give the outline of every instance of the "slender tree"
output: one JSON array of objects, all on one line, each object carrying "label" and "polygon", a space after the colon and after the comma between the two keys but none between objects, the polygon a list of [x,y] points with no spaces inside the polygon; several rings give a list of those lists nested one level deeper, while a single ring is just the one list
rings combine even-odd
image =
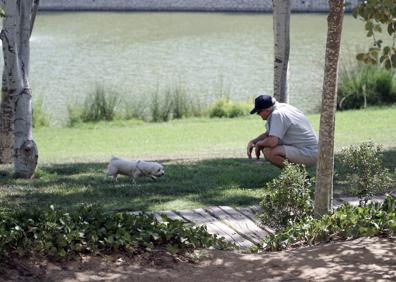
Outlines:
[{"label": "slender tree", "polygon": [[274,97],[280,102],[288,103],[288,81],[289,63],[290,41],[289,31],[290,29],[290,13],[291,11],[290,0],[273,0],[273,21],[274,43]]},{"label": "slender tree", "polygon": [[[28,79],[29,74],[30,52],[30,38],[39,2],[38,0],[3,0],[5,16],[3,22],[3,28],[0,35],[3,45],[4,67],[2,93],[2,105],[6,105],[2,114],[7,112],[7,116],[1,116],[0,138],[5,138],[1,150],[7,151],[4,160],[5,162],[9,156],[11,147],[14,165],[14,176],[24,178],[31,178],[37,165],[38,155],[37,147],[33,139],[32,132],[32,106],[31,91]],[[6,138],[11,138],[10,135],[14,135],[12,141]]]},{"label": "slender tree", "polygon": [[320,216],[330,211],[332,204],[333,186],[334,164],[334,144],[335,118],[337,95],[337,79],[338,63],[341,39],[342,26],[344,11],[344,0],[329,0],[329,14],[327,18],[328,26],[325,60],[322,100],[322,104],[320,121],[319,144],[319,154],[316,175],[315,202],[314,212],[316,216]]}]

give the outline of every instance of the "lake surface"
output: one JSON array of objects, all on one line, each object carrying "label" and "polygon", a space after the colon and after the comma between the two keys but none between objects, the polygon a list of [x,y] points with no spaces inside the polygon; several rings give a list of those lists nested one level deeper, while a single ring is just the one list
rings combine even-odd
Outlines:
[{"label": "lake surface", "polygon": [[[45,111],[49,112],[54,125],[61,125],[67,117],[67,104],[81,103],[86,95],[93,91],[97,84],[120,93],[125,98],[133,101],[137,99],[150,99],[150,95],[159,89],[182,86],[191,95],[195,95],[203,101],[210,102],[225,92],[232,100],[251,101],[256,96],[264,91],[272,96],[273,72],[273,38],[271,14],[184,13],[109,13],[85,12],[83,13],[40,13],[37,18],[31,41],[31,60],[30,81],[34,98],[41,97]],[[321,96],[327,26],[325,14],[293,14],[291,20],[291,42],[289,87],[290,103],[308,112],[317,111]],[[341,60],[341,64],[350,64],[354,59],[356,52],[368,46],[369,41],[365,36],[363,23],[346,14],[344,21]]]}]

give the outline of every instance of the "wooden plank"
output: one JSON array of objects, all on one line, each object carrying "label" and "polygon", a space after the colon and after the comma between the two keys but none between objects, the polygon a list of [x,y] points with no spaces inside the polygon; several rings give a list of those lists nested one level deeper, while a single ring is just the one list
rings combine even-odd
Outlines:
[{"label": "wooden plank", "polygon": [[218,207],[209,207],[204,209],[205,211],[225,224],[242,237],[246,240],[248,240],[254,244],[259,244],[260,241],[253,237],[252,239],[252,234],[243,234],[247,231],[246,230],[245,231],[241,225],[240,227],[236,220],[232,220],[231,216],[224,212],[224,210],[223,210]]},{"label": "wooden plank", "polygon": [[163,211],[158,213],[158,214],[162,214],[165,215],[171,219],[176,220],[180,220],[185,222],[189,222],[187,220],[177,214],[173,211]]},{"label": "wooden plank", "polygon": [[247,207],[251,209],[250,210],[254,213],[252,214],[257,215],[261,213],[262,211],[261,207],[258,205],[254,205]]},{"label": "wooden plank", "polygon": [[214,219],[213,223],[224,232],[228,234],[236,243],[238,245],[243,249],[246,249],[250,247],[254,246],[254,243],[246,239],[234,230],[226,225],[216,218],[211,215],[211,214],[207,213],[204,209],[201,208],[199,209],[192,210],[195,212],[206,218],[209,218]]},{"label": "wooden plank", "polygon": [[251,220],[258,226],[265,230],[267,232],[273,234],[275,231],[271,228],[267,226],[263,225],[257,217],[257,213],[262,210],[256,206],[252,206],[250,207],[236,207],[235,209],[247,217]]},{"label": "wooden plank", "polygon": [[[343,202],[348,202],[350,205],[354,206],[358,206],[359,204],[359,198],[357,197],[342,197],[339,199]],[[368,202],[377,202],[382,203],[384,201],[385,197],[386,196],[380,195],[378,196],[373,196],[373,198]]]},{"label": "wooden plank", "polygon": [[338,199],[340,200],[344,203],[348,203],[353,206],[358,206],[359,204],[359,199],[356,197],[342,197]]},{"label": "wooden plank", "polygon": [[339,199],[335,198],[333,200],[333,207],[336,209],[343,204],[343,201]]},{"label": "wooden plank", "polygon": [[220,236],[226,238],[224,239],[230,242],[233,242],[239,246],[243,249],[253,246],[253,243],[244,239],[243,237],[223,223],[218,220],[207,213],[202,209],[198,209],[194,210],[186,210],[178,211],[176,212],[184,218],[199,225],[206,225],[208,232],[212,234],[216,234]]},{"label": "wooden plank", "polygon": [[254,242],[260,244],[263,238],[268,235],[268,232],[261,228],[254,222],[244,215],[231,207],[225,206],[220,206],[221,212],[216,213],[216,209],[212,211],[215,212],[215,216],[219,216],[221,220],[226,220],[224,221],[229,222],[230,226],[238,232],[243,234],[253,239]]},{"label": "wooden plank", "polygon": [[385,195],[377,195],[379,196],[374,196],[372,200],[372,201],[382,203],[384,201],[385,197]]}]

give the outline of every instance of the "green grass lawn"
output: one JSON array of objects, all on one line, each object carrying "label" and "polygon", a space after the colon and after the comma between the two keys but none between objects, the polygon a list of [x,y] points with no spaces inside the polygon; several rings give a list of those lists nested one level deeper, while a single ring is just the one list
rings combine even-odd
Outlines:
[{"label": "green grass lawn", "polygon": [[[98,203],[108,210],[154,210],[187,209],[213,205],[243,206],[257,204],[264,192],[263,188],[267,182],[279,175],[280,170],[263,161],[248,160],[245,155],[246,145],[249,140],[264,131],[264,123],[256,116],[235,119],[189,119],[156,124],[131,121],[120,121],[109,123],[86,124],[76,128],[43,128],[34,130],[34,137],[38,145],[39,153],[39,165],[35,178],[31,180],[16,180],[9,177],[0,177],[0,205],[4,208],[53,205],[72,208],[82,203]],[[385,157],[385,164],[392,172],[395,178],[396,156],[396,107],[391,107],[337,113],[336,124],[336,151],[344,146],[370,140],[383,144],[386,150]],[[165,165],[166,176],[156,181],[145,179],[138,179],[139,186],[134,187],[126,177],[121,177],[117,184],[113,185],[110,179],[104,181],[103,172],[106,167],[106,162],[113,155],[134,159],[149,159],[161,161]],[[335,194],[349,194],[343,183],[343,174],[339,171],[335,181]],[[309,118],[317,131],[319,126],[319,115],[311,115]],[[9,166],[1,166],[1,170],[10,170]],[[315,173],[314,169],[310,169],[311,176]]]}]

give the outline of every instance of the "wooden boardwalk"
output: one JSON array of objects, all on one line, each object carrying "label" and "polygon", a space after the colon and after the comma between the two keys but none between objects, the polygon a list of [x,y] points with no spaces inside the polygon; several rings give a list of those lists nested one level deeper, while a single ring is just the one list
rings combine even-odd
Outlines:
[{"label": "wooden boardwalk", "polygon": [[[257,214],[260,210],[259,206],[255,206],[236,208],[225,206],[217,206],[191,210],[169,211],[153,213],[162,222],[161,213],[172,219],[176,219],[200,225],[206,225],[209,233],[218,235],[223,237],[228,241],[233,242],[240,247],[241,250],[245,250],[260,243],[262,239],[270,233],[274,232],[271,228],[262,225],[257,218]],[[357,197],[344,197],[342,198],[334,199],[334,206],[337,207],[343,203],[347,202],[353,205],[358,205],[359,201]],[[378,196],[373,198],[373,201],[383,201],[384,196]],[[396,191],[391,194],[396,199]]]}]

